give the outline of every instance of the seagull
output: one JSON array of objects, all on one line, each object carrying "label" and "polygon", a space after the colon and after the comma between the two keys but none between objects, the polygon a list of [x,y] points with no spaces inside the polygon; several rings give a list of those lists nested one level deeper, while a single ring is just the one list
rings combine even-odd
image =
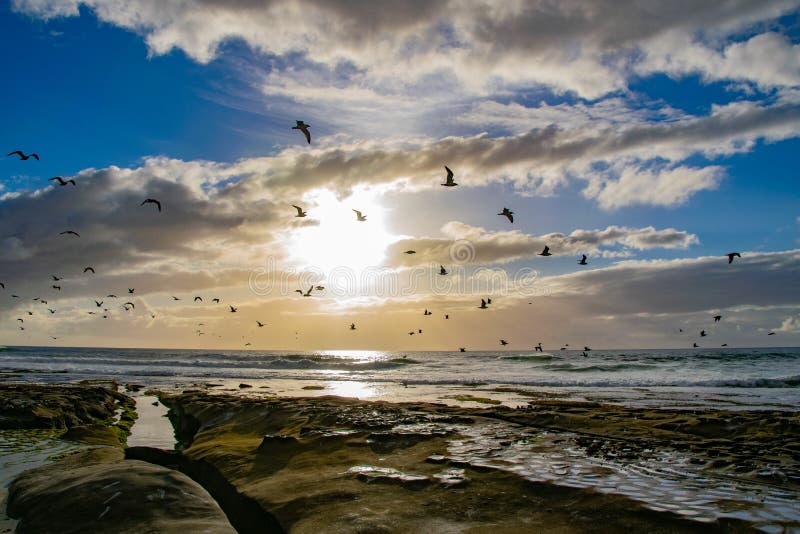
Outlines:
[{"label": "seagull", "polygon": [[720,321],[722,317],[721,315],[717,315],[713,317],[715,323]]},{"label": "seagull", "polygon": [[445,169],[447,174],[445,183],[441,184],[442,186],[449,187],[457,186],[459,184],[455,183],[453,179],[454,175],[452,171],[449,167],[445,166],[444,167]]},{"label": "seagull", "polygon": [[582,265],[586,265],[588,264],[587,259],[587,257],[584,253],[581,258],[578,262],[578,264]]},{"label": "seagull", "polygon": [[21,318],[17,318],[17,322],[18,321],[22,323],[24,323],[24,320]]},{"label": "seagull", "polygon": [[465,347],[460,347],[459,350],[461,352],[466,352],[466,351]]},{"label": "seagull", "polygon": [[583,350],[586,351],[592,351],[590,350],[592,349],[587,346],[585,346]]},{"label": "seagull", "polygon": [[96,274],[94,268],[90,266],[87,266],[83,271],[83,273],[87,273],[87,272],[91,271],[92,274]]},{"label": "seagull", "polygon": [[3,289],[5,289],[5,284],[1,282],[0,283],[0,287]]},{"label": "seagull", "polygon": [[30,316],[34,315],[33,314],[33,312],[29,311],[27,311],[27,314]]},{"label": "seagull", "polygon": [[103,302],[104,301],[98,301],[96,300],[94,301],[96,305],[98,308],[102,306]]},{"label": "seagull", "polygon": [[134,288],[128,288],[128,292],[129,294],[133,294],[135,290]]},{"label": "seagull", "polygon": [[487,298],[486,302],[488,302],[486,303],[490,305],[492,304],[492,300],[491,298]]},{"label": "seagull", "polygon": [[423,332],[422,329],[418,329],[418,333],[421,334]]},{"label": "seagull", "polygon": [[729,344],[725,343],[720,346],[722,347],[727,347],[728,345]]},{"label": "seagull", "polygon": [[693,348],[699,348],[699,347],[696,342],[694,343],[693,344]]},{"label": "seagull", "polygon": [[584,351],[583,353],[582,351],[582,356],[584,357],[588,357],[588,354]]},{"label": "seagull", "polygon": [[302,296],[305,297],[311,297],[311,293],[314,288],[313,284],[305,293],[302,293]]},{"label": "seagull", "polygon": [[741,258],[741,254],[737,252],[727,253],[728,261],[729,264],[733,263],[734,257],[738,257]]},{"label": "seagull", "polygon": [[535,351],[538,352],[543,352],[542,344],[540,341],[535,348]]},{"label": "seagull", "polygon": [[442,275],[447,275],[448,273],[448,272],[441,264],[440,266],[440,270],[439,274]]},{"label": "seagull", "polygon": [[350,328],[350,330],[356,330],[356,326],[355,323],[351,323]]},{"label": "seagull", "polygon": [[198,296],[195,296],[194,298],[194,302],[200,301],[201,302],[203,301],[202,297]]},{"label": "seagull", "polygon": [[362,215],[362,212],[358,210],[353,209],[351,210],[355,212],[358,221],[362,222],[366,221],[366,216]]},{"label": "seagull", "polygon": [[172,296],[173,301],[178,301],[182,300],[182,299],[175,296]]},{"label": "seagull", "polygon": [[220,299],[219,298],[216,298],[212,299],[212,302],[215,303],[219,303],[220,301]]},{"label": "seagull", "polygon": [[61,290],[61,286],[57,285],[53,285],[51,286],[54,290],[55,289],[59,291]]},{"label": "seagull", "polygon": [[53,281],[59,281],[63,279],[63,277],[59,277],[55,275],[51,275]]},{"label": "seagull", "polygon": [[432,315],[432,312],[430,312],[426,309],[425,308],[423,316],[424,315],[425,316]]},{"label": "seagull", "polygon": [[61,176],[57,176],[52,178],[51,178],[47,181],[52,181],[57,180],[60,186],[65,186],[71,183],[75,187],[76,183],[74,179],[70,179],[65,181]]},{"label": "seagull", "polygon": [[409,333],[408,331],[408,335],[412,336],[416,334],[415,333],[414,331],[410,331]]},{"label": "seagull", "polygon": [[445,314],[445,317],[444,317],[447,321],[449,318],[449,314]]},{"label": "seagull", "polygon": [[543,256],[550,256],[552,255],[549,250],[549,246],[545,246],[542,252],[538,253],[538,255]]},{"label": "seagull", "polygon": [[229,304],[230,311],[231,313],[235,313],[237,312],[237,308],[230,305]]},{"label": "seagull", "polygon": [[127,303],[123,304],[123,307],[127,308],[129,305],[131,308],[135,308],[135,307],[134,303],[130,302],[125,302]]},{"label": "seagull", "polygon": [[59,235],[65,235],[69,234],[74,235],[78,237],[80,237],[80,235],[76,232],[71,230],[67,230],[60,233]]},{"label": "seagull", "polygon": [[113,294],[108,294],[106,298],[118,298],[117,296]]},{"label": "seagull", "polygon": [[296,120],[296,126],[292,127],[292,129],[297,129],[301,131],[304,135],[309,145],[311,142],[311,136],[308,128],[312,125],[304,123],[305,122],[301,120]]},{"label": "seagull", "polygon": [[155,204],[157,207],[159,212],[161,212],[162,208],[161,204],[158,200],[150,198],[148,198],[141,203],[140,206],[142,206],[149,203]]},{"label": "seagull", "polygon": [[265,326],[265,324],[260,322],[260,321],[256,320],[258,321],[256,321],[259,328],[261,328]]},{"label": "seagull", "polygon": [[775,332],[770,332],[767,334],[768,336],[775,335]]},{"label": "seagull", "polygon": [[408,250],[403,253],[410,255],[417,253],[415,252],[417,251],[412,250]]},{"label": "seagull", "polygon": [[56,310],[48,308],[48,310],[51,314],[55,314],[56,312]]},{"label": "seagull", "polygon": [[707,335],[705,331],[706,330],[701,330],[700,335],[701,337],[705,337]]},{"label": "seagull", "polygon": [[20,298],[18,295],[12,294],[11,297],[14,298]]},{"label": "seagull", "polygon": [[319,291],[323,291],[325,288],[324,286],[318,285],[319,286],[315,286],[315,289]]},{"label": "seagull", "polygon": [[496,214],[498,215],[507,217],[510,223],[513,223],[513,213],[515,213],[506,207],[504,207],[501,213]]},{"label": "seagull", "polygon": [[296,217],[305,217],[307,216],[307,212],[302,209],[301,207],[295,205],[291,205],[297,210],[297,214]]},{"label": "seagull", "polygon": [[488,307],[485,299],[481,299],[481,304],[479,307],[479,309],[487,309]]},{"label": "seagull", "polygon": [[38,155],[39,154],[33,153],[26,155],[25,155],[22,150],[18,150],[11,152],[6,156],[19,155],[20,160],[27,160],[31,158],[33,158],[37,160],[37,161],[40,159]]},{"label": "seagull", "polygon": [[498,340],[500,341],[501,346],[504,346],[509,344],[510,343],[503,339]]}]

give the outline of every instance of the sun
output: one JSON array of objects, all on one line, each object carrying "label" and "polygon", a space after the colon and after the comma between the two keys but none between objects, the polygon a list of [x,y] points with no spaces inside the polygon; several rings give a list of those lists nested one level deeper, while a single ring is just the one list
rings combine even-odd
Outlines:
[{"label": "sun", "polygon": [[[319,224],[299,228],[291,232],[287,243],[290,259],[301,267],[321,271],[326,275],[335,269],[344,269],[352,271],[358,277],[365,269],[381,265],[385,257],[387,248],[397,237],[389,233],[386,228],[387,211],[380,203],[376,194],[366,190],[356,190],[346,200],[339,200],[330,190],[315,190],[304,197],[304,207],[308,213],[308,219]],[[359,210],[366,217],[366,221],[358,221],[356,213],[352,210]]]}]

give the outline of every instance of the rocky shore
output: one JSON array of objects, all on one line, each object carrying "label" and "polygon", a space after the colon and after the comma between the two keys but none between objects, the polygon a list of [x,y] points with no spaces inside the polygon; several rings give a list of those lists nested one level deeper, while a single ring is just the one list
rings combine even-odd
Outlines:
[{"label": "rocky shore", "polygon": [[[800,491],[799,465],[800,415],[796,412],[748,412],[643,410],[604,405],[536,400],[523,410],[497,406],[481,409],[426,403],[369,402],[335,397],[295,398],[257,398],[199,391],[159,397],[169,408],[179,447],[174,451],[107,443],[18,476],[9,489],[9,514],[20,519],[19,532],[58,531],[128,532],[185,530],[215,532],[583,532],[743,532],[799,528],[791,504]],[[102,393],[86,386],[50,394],[63,402],[47,405],[55,414],[59,405],[70,417],[33,418],[34,409],[22,402],[26,390],[5,391],[0,389],[0,415],[7,426],[18,408],[22,421],[64,421],[69,429],[86,426],[90,405],[110,406]],[[32,387],[27,398],[43,403],[45,392]],[[6,397],[18,399],[11,407]]]}]

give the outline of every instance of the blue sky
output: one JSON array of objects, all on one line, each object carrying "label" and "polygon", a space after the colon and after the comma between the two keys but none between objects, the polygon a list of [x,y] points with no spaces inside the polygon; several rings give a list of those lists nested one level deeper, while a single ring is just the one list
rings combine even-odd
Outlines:
[{"label": "blue sky", "polygon": [[[130,254],[117,262],[103,255],[108,279],[78,283],[63,305],[78,314],[85,299],[124,276],[169,271],[147,291],[155,303],[181,273],[202,278],[184,290],[226,290],[257,310],[284,306],[279,322],[289,327],[298,304],[281,294],[252,296],[246,274],[264,263],[265,252],[287,271],[313,267],[314,254],[302,252],[304,241],[336,239],[345,229],[315,218],[304,227],[291,218],[291,204],[302,203],[314,210],[321,191],[332,190],[345,213],[354,206],[372,213],[370,235],[357,236],[386,269],[432,268],[448,261],[447,244],[468,239],[477,249],[468,267],[498,269],[508,274],[532,265],[553,288],[567,287],[581,252],[589,253],[592,270],[585,283],[643,261],[675,269],[735,250],[779,259],[796,253],[800,239],[800,192],[796,154],[800,153],[800,36],[797,1],[776,2],[761,10],[755,4],[711,2],[695,9],[676,3],[654,17],[638,2],[606,6],[621,18],[599,20],[600,5],[565,2],[555,13],[530,3],[472,2],[453,13],[434,5],[419,9],[402,3],[387,5],[381,14],[343,2],[320,5],[309,0],[303,9],[243,3],[212,10],[205,4],[107,0],[18,0],[0,6],[0,43],[16,53],[0,90],[6,105],[0,136],[4,148],[39,152],[41,162],[4,158],[0,175],[4,260],[0,260],[0,280],[35,293],[32,264],[48,253],[28,217],[48,207],[55,195],[119,204],[122,198],[161,195],[188,207],[161,225],[158,241],[148,253],[145,235],[115,233],[107,212],[65,213],[65,222],[108,227],[107,233],[82,253],[55,251],[80,264],[93,247],[130,245]],[[743,313],[737,332],[783,329],[789,340],[798,341],[800,301],[785,303],[784,296],[740,304],[764,309],[760,320]],[[319,299],[314,309],[323,322],[330,307],[357,314],[392,313],[404,318],[419,299],[369,301],[357,287],[354,294]],[[156,337],[163,344],[189,343],[177,328],[197,310],[158,308],[172,320]],[[355,343],[361,348],[399,348],[382,330]],[[441,308],[467,306],[477,295],[429,295]],[[313,144],[308,148],[291,125],[301,118],[312,125]],[[392,256],[393,244],[429,247],[412,258]],[[77,177],[76,191],[52,189],[48,177]],[[184,232],[194,216],[210,222],[195,242]],[[459,188],[439,188],[445,163],[455,170]],[[75,337],[72,342],[136,344],[119,332],[107,340]],[[708,288],[708,298],[695,304],[695,313],[715,309],[718,289]],[[556,244],[557,255],[543,262],[535,254],[542,243]],[[356,249],[340,259],[343,266],[363,266]],[[496,214],[506,205],[517,213],[513,226]],[[9,301],[1,308],[12,320],[20,305]],[[481,5],[491,7],[485,27],[478,23]],[[643,310],[633,306],[619,315],[641,318]],[[672,344],[653,329],[653,346]],[[208,248],[230,250],[227,255],[202,254]],[[352,341],[335,338],[319,341],[338,346]],[[740,334],[740,344],[762,341]],[[424,348],[446,348],[432,338]],[[142,328],[158,329],[142,318]],[[652,310],[666,316],[678,310]]]}]

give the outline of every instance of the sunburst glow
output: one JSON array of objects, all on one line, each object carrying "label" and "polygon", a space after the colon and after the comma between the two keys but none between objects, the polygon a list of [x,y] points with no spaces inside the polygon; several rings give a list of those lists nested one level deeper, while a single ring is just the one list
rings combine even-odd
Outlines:
[{"label": "sunburst glow", "polygon": [[[303,267],[321,270],[326,274],[336,268],[348,268],[359,274],[368,267],[380,265],[384,258],[388,245],[397,238],[387,231],[385,225],[386,209],[379,204],[374,193],[363,190],[358,190],[345,200],[338,200],[332,192],[327,190],[318,190],[306,196],[304,207],[308,212],[308,218],[319,224],[300,228],[291,233],[287,245],[292,259]],[[360,210],[367,221],[358,221],[354,209]]]}]

